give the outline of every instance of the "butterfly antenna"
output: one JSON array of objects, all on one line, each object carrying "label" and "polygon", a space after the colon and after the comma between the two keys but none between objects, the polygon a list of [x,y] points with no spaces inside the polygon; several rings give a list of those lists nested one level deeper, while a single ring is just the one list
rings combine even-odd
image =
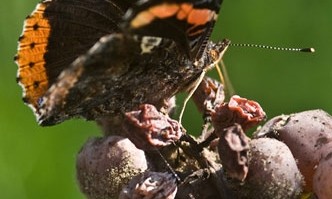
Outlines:
[{"label": "butterfly antenna", "polygon": [[315,52],[315,49],[313,48],[296,48],[280,47],[270,46],[266,45],[256,44],[235,44],[231,43],[230,46],[239,47],[249,47],[260,48],[274,50],[285,51],[302,52],[311,53]]}]

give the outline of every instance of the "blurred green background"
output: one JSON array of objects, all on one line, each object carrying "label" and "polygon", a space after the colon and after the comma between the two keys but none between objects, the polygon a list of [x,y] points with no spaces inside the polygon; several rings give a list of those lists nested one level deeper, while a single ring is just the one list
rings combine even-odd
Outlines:
[{"label": "blurred green background", "polygon": [[[252,43],[291,47],[315,47],[317,52],[312,54],[272,51],[258,49],[230,47],[224,58],[231,79],[236,92],[243,97],[256,100],[260,103],[270,118],[276,115],[312,109],[321,108],[332,114],[332,69],[331,65],[332,27],[332,1],[286,0],[273,1],[255,0],[224,0],[218,23],[213,34],[213,40],[219,40],[226,37],[230,39],[235,43]],[[21,102],[21,89],[15,81],[17,67],[13,62],[13,57],[16,51],[17,40],[22,30],[23,19],[34,9],[37,0],[15,0],[7,1],[1,0],[0,13],[0,58],[1,62],[0,85],[0,198],[8,199],[33,199],[46,198],[50,199],[69,198],[85,198],[80,194],[75,177],[75,157],[80,147],[88,137],[99,135],[100,131],[93,123],[80,120],[73,120],[54,127],[43,128],[38,126],[31,110]],[[189,132],[199,132],[200,128],[198,115],[191,103],[186,112],[184,123]]]}]

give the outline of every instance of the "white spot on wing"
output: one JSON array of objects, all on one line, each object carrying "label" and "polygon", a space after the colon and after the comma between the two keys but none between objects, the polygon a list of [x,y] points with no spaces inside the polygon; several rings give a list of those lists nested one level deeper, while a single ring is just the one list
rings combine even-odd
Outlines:
[{"label": "white spot on wing", "polygon": [[145,36],[143,37],[142,38],[141,43],[140,48],[141,46],[141,54],[147,53],[151,53],[153,49],[154,48],[160,45],[160,44],[162,40],[162,38],[158,37]]}]

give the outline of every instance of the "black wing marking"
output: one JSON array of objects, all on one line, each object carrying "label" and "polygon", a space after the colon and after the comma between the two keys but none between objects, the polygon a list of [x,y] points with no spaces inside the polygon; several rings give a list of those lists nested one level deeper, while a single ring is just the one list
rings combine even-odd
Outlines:
[{"label": "black wing marking", "polygon": [[124,31],[128,30],[139,35],[154,36],[173,39],[178,45],[180,49],[186,55],[192,59],[198,59],[202,55],[218,15],[222,0],[166,0],[162,1],[158,0],[145,0],[143,1],[138,1],[136,5],[126,13],[125,18]]}]

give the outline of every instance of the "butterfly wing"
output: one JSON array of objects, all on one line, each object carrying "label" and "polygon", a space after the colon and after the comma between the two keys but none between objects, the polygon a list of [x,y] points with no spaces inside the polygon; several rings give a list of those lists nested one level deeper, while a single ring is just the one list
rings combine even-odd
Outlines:
[{"label": "butterfly wing", "polygon": [[[125,3],[112,0],[105,1],[99,0],[82,1],[52,0],[38,5],[36,10],[31,16],[35,18],[32,22],[45,20],[48,35],[36,34],[44,39],[39,44],[43,45],[43,50],[37,53],[31,46],[31,42],[20,42],[17,60],[19,67],[19,81],[25,89],[25,99],[35,110],[40,125],[54,125],[72,117],[79,116],[89,119],[95,120],[102,117],[115,115],[133,109],[143,103],[150,103],[160,107],[164,100],[170,97],[189,84],[200,74],[203,66],[193,67],[194,60],[188,57],[197,57],[204,52],[206,42],[212,29],[221,2],[216,0],[210,1],[158,1],[154,0],[140,1],[132,7]],[[34,72],[28,77],[25,73],[26,64],[22,60],[27,58],[23,52],[25,46],[28,50],[28,61],[37,55],[39,60],[33,63],[41,63],[41,73]],[[166,13],[173,12],[165,17],[156,14],[156,18],[143,25],[144,13],[150,9],[155,13],[160,10]],[[27,20],[22,38],[30,38],[36,47],[37,40],[31,32],[34,25]],[[147,54],[142,48],[142,41],[147,38],[154,40],[151,44],[154,50],[149,49]],[[39,93],[35,90],[40,88],[33,85],[39,75],[46,83]],[[180,6],[176,13],[169,8],[169,3]],[[76,12],[65,11],[59,13],[59,10],[67,10],[69,5],[75,8]],[[66,3],[67,7],[61,7],[56,2]],[[122,16],[127,8],[129,8],[121,24]],[[162,26],[158,31],[153,29],[157,26]],[[91,3],[100,2],[103,6]],[[145,19],[150,19],[152,15],[148,15]],[[76,29],[70,27],[77,24]],[[102,38],[94,45],[100,36]],[[56,37],[63,37],[62,41]],[[58,9],[49,9],[53,6]],[[82,17],[81,12],[86,13]]]},{"label": "butterfly wing", "polygon": [[52,85],[41,100],[39,111],[37,115],[37,119],[40,125],[53,125],[61,122],[65,120],[76,116],[80,116],[90,120],[94,120],[106,114],[112,115],[120,112],[121,109],[126,109],[128,104],[128,98],[135,98],[130,94],[131,88],[129,87],[127,92],[122,88],[131,83],[124,78],[133,79],[128,73],[129,69],[129,63],[131,63],[133,58],[137,56],[136,52],[140,52],[138,43],[126,39],[123,34],[112,34],[102,37],[86,54],[82,55],[73,62],[70,67],[65,69],[60,75],[56,82]]},{"label": "butterfly wing", "polygon": [[40,100],[49,88],[56,80],[60,73],[72,63],[79,55],[83,54],[104,35],[119,31],[118,25],[124,13],[131,5],[133,1],[125,0],[44,0],[36,6],[36,9],[25,19],[23,32],[19,39],[18,50],[15,60],[18,66],[17,82],[23,87],[23,101],[27,104],[38,114]]},{"label": "butterfly wing", "polygon": [[127,22],[124,27],[134,33],[137,34],[149,36],[155,36],[165,38],[169,38],[175,41],[183,52],[186,55],[191,59],[199,59],[204,51],[207,42],[209,38],[218,15],[222,0],[166,0],[162,1],[158,0],[142,0],[137,3],[135,7],[128,12],[125,17]]}]

